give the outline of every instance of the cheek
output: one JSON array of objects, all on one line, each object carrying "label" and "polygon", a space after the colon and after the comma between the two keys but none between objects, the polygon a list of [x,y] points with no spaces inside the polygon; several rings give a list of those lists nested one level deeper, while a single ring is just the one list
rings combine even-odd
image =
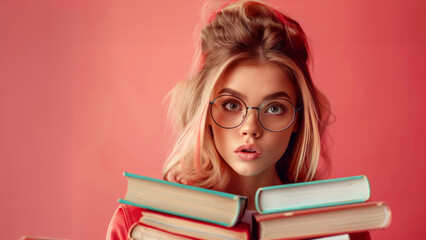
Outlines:
[{"label": "cheek", "polygon": [[224,129],[216,126],[212,126],[212,133],[213,141],[218,152],[221,156],[222,158],[226,158],[225,154],[231,151],[232,139],[232,134],[233,130],[228,129]]},{"label": "cheek", "polygon": [[263,149],[266,150],[270,155],[273,159],[279,160],[285,152],[288,146],[292,132],[293,131],[286,131],[280,134],[275,133],[275,135],[271,135],[270,137],[264,138],[264,143],[263,145],[267,148]]},{"label": "cheek", "polygon": [[213,139],[216,145],[221,145],[221,144],[225,139],[226,141],[226,135],[223,130],[224,129],[219,129],[216,127],[212,127],[212,131]]}]

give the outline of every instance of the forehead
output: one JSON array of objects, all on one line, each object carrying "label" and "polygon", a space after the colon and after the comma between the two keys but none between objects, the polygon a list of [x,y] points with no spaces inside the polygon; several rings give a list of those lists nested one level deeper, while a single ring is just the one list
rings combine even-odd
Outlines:
[{"label": "forehead", "polygon": [[216,87],[215,95],[217,95],[224,89],[230,89],[239,93],[245,100],[254,102],[263,101],[265,97],[275,93],[284,92],[294,103],[296,100],[296,91],[292,80],[288,73],[278,66],[271,64],[239,64],[226,72]]}]

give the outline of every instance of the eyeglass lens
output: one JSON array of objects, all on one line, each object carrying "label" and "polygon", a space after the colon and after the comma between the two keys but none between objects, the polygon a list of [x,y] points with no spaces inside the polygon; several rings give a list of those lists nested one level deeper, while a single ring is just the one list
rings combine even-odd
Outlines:
[{"label": "eyeglass lens", "polygon": [[[270,99],[262,103],[262,105],[258,108],[251,107],[258,110],[258,118],[261,125],[266,129],[270,131],[282,131],[289,127],[294,120],[295,114],[294,106],[288,100],[280,98],[273,99]],[[216,98],[211,104],[211,115],[216,124],[224,128],[235,128],[243,123],[247,115],[248,108],[243,100],[234,96],[223,95]]]}]

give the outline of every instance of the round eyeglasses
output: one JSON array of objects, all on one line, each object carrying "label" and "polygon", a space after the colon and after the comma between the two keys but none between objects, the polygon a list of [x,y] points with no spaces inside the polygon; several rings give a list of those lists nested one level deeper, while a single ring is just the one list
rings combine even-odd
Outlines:
[{"label": "round eyeglasses", "polygon": [[248,107],[243,100],[235,96],[229,95],[221,95],[214,99],[210,104],[211,105],[210,110],[211,116],[214,122],[219,126],[226,129],[232,129],[241,125],[245,121],[249,109],[256,109],[258,113],[258,119],[262,127],[267,130],[273,132],[278,132],[283,131],[289,127],[294,121],[296,111],[300,110],[298,107],[297,110],[289,100],[282,98],[275,98],[264,101],[259,107]]}]

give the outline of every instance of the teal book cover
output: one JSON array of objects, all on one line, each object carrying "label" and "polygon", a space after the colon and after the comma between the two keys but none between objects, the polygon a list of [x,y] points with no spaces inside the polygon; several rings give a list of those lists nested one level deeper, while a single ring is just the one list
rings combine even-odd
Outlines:
[{"label": "teal book cover", "polygon": [[367,177],[363,175],[356,176],[341,178],[330,179],[281,185],[259,188],[256,193],[255,198],[255,205],[258,212],[263,214],[306,209],[339,205],[363,202],[367,201],[370,197],[371,192],[369,182]]},{"label": "teal book cover", "polygon": [[238,223],[243,215],[246,207],[247,197],[193,186],[191,186],[167,181],[125,172],[124,175],[128,180],[128,188],[125,199],[119,199],[119,203],[127,204],[156,211],[178,216],[202,221],[228,227],[232,227]]}]

